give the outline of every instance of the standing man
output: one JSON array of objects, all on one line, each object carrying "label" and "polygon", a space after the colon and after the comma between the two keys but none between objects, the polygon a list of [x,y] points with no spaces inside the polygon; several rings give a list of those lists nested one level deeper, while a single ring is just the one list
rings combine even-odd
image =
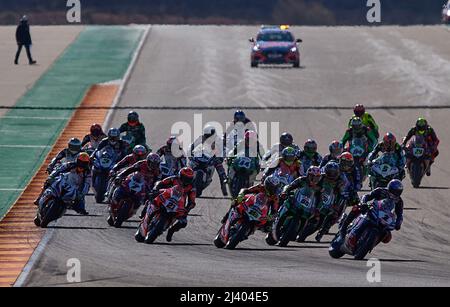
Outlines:
[{"label": "standing man", "polygon": [[16,39],[18,47],[14,63],[17,65],[22,48],[25,47],[30,65],[36,64],[36,60],[35,62],[32,57],[30,48],[32,44],[32,43],[29,26],[27,16],[24,16],[20,19],[20,23],[17,28],[16,33]]}]

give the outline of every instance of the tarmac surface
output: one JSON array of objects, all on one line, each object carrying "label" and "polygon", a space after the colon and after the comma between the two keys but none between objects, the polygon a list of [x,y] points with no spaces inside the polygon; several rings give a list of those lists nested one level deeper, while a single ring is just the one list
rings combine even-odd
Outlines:
[{"label": "tarmac surface", "polygon": [[[302,63],[300,69],[272,67],[252,69],[249,62],[250,46],[247,39],[256,33],[257,27],[201,26],[152,26],[143,50],[119,106],[160,107],[176,107],[172,110],[138,110],[146,127],[148,140],[154,150],[166,141],[175,122],[185,121],[193,126],[194,114],[202,114],[204,124],[208,121],[231,122],[234,106],[258,106],[261,110],[248,110],[246,115],[256,122],[279,122],[280,131],[292,131],[297,143],[302,144],[308,137],[316,138],[320,151],[325,154],[329,143],[343,135],[354,104],[364,103],[378,122],[382,133],[392,131],[400,141],[419,115],[425,116],[441,138],[440,155],[432,170],[432,176],[424,179],[422,189],[413,189],[408,179],[405,180],[405,215],[402,230],[394,233],[391,243],[378,246],[370,256],[381,260],[381,283],[369,283],[365,277],[369,269],[365,261],[355,261],[346,256],[337,260],[330,257],[327,250],[332,236],[325,236],[322,243],[292,243],[286,248],[272,247],[265,244],[262,233],[257,233],[232,251],[217,249],[212,242],[230,202],[222,198],[216,177],[191,214],[187,228],[175,234],[173,242],[167,244],[163,235],[154,245],[138,244],[133,237],[139,219],[135,216],[120,229],[110,228],[106,223],[107,205],[95,204],[92,197],[88,197],[88,217],[79,216],[70,212],[50,228],[44,252],[36,262],[25,284],[31,286],[341,286],[450,286],[450,236],[449,231],[450,155],[448,127],[450,87],[450,34],[446,27],[312,27],[292,28],[293,32],[305,42],[301,45]],[[82,282],[74,285],[67,282],[67,261],[72,257],[81,261]],[[114,112],[111,125],[117,126],[124,121],[128,109]],[[176,110],[185,106],[222,107],[230,106],[229,110]],[[295,106],[297,110],[270,110],[266,107]],[[433,108],[444,104],[442,110]],[[323,105],[330,109],[316,109]]]}]

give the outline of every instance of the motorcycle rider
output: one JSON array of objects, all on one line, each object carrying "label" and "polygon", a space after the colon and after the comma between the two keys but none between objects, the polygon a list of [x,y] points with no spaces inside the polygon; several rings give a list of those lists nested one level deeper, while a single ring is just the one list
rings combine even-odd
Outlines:
[{"label": "motorcycle rider", "polygon": [[298,153],[295,149],[291,147],[287,147],[281,152],[281,156],[270,166],[265,170],[263,176],[263,180],[268,177],[274,173],[279,169],[282,174],[286,174],[294,178],[294,179],[299,177],[303,175],[303,171],[301,163],[298,159]]},{"label": "motorcycle rider", "polygon": [[81,141],[77,138],[71,138],[68,143],[68,147],[64,149],[59,152],[55,158],[53,158],[47,168],[47,173],[50,174],[53,172],[56,165],[61,163],[61,161],[65,158],[66,162],[75,161],[78,155],[82,150],[82,145]]},{"label": "motorcycle rider", "polygon": [[175,136],[171,136],[167,141],[165,145],[159,148],[156,153],[166,161],[171,163],[174,168],[174,173],[177,173],[181,169],[187,165],[186,157],[185,156],[181,145]]},{"label": "motorcycle rider", "polygon": [[[232,209],[237,207],[239,212],[241,214],[244,212],[239,211],[240,208],[239,205],[245,202],[245,204],[249,207],[255,204],[256,199],[258,196],[263,197],[263,201],[267,206],[268,210],[268,214],[267,222],[271,222],[273,215],[278,211],[279,207],[279,202],[277,194],[280,185],[280,181],[275,176],[269,176],[263,180],[260,184],[249,189],[247,189],[247,193],[239,195],[241,196],[233,200],[229,209],[221,221],[222,225],[226,222]],[[248,191],[252,190],[252,192]]]},{"label": "motorcycle rider", "polygon": [[[347,182],[346,178],[341,173],[339,163],[331,161],[326,164],[322,170],[322,177],[318,184],[321,188],[320,194],[324,191],[324,186],[329,185],[333,187],[334,193],[336,195],[335,204],[339,203],[343,205],[346,200],[347,196],[346,190]],[[328,233],[330,227],[336,223],[339,218],[341,211],[337,211],[334,215],[332,220],[330,224],[320,230],[317,234],[315,238],[317,242],[320,242],[324,234]]]},{"label": "motorcycle rider", "polygon": [[260,158],[262,157],[263,149],[261,145],[258,140],[258,136],[256,132],[251,130],[246,132],[244,136],[244,140],[240,141],[227,155],[228,172],[228,178],[234,178],[235,172],[232,166],[234,160],[239,157],[245,157],[255,159],[255,169],[253,173],[249,179],[250,185],[253,185],[260,170]]},{"label": "motorcycle rider", "polygon": [[358,170],[358,168],[354,167],[354,160],[352,154],[348,152],[345,152],[339,156],[339,164],[340,170],[342,174],[345,178],[347,184],[345,188],[345,193],[346,205],[353,206],[359,203],[359,198],[358,193],[362,188],[361,179],[363,175]]},{"label": "motorcycle rider", "polygon": [[182,190],[186,197],[186,202],[180,210],[182,213],[181,215],[177,215],[177,220],[169,229],[167,233],[166,240],[167,242],[171,242],[174,233],[186,227],[187,225],[187,217],[189,213],[196,205],[195,198],[196,200],[196,194],[195,189],[193,185],[194,176],[194,172],[192,168],[188,167],[183,167],[176,176],[168,177],[157,183],[154,190],[160,191],[164,191],[155,198],[154,197],[155,204],[160,206],[166,199],[165,191],[175,186],[179,186],[182,187]]},{"label": "motorcycle rider", "polygon": [[110,177],[114,177],[115,174],[119,171],[123,169],[131,166],[137,162],[143,160],[147,157],[147,150],[144,146],[140,145],[136,145],[133,149],[132,153],[124,157],[124,158],[114,165],[110,172]]},{"label": "motorcycle rider", "polygon": [[[369,208],[367,203],[373,200],[381,200],[388,199],[394,202],[395,208],[385,208],[390,211],[394,209],[396,217],[395,226],[395,230],[400,231],[403,220],[403,209],[404,205],[401,196],[403,189],[403,185],[400,180],[396,179],[390,181],[387,188],[378,188],[365,195],[361,199],[361,205],[351,212],[352,216],[348,215],[347,220],[351,220],[351,221],[341,226],[340,232],[343,238],[347,232],[348,224],[361,213],[366,213]],[[357,242],[357,240],[361,233],[364,229],[364,225],[362,225],[352,233],[349,238],[349,246],[353,249]],[[382,242],[386,244],[391,240],[392,236],[391,232],[389,231],[383,237]]]},{"label": "motorcycle rider", "polygon": [[322,169],[324,166],[330,162],[335,161],[333,162],[338,162],[339,158],[343,151],[343,147],[341,143],[339,141],[335,140],[329,145],[329,154],[325,155],[322,160],[319,167]]},{"label": "motorcycle rider", "polygon": [[431,165],[434,163],[435,159],[439,154],[438,146],[440,141],[437,136],[434,130],[428,123],[426,119],[420,116],[416,122],[415,127],[411,128],[408,133],[404,139],[402,144],[402,148],[406,148],[408,141],[415,135],[424,137],[427,143],[428,151],[430,152],[431,160],[427,168],[426,175],[429,176],[431,175]]},{"label": "motorcycle rider", "polygon": [[373,131],[368,127],[363,124],[362,120],[358,117],[351,118],[350,127],[345,133],[341,141],[344,148],[346,147],[347,141],[351,146],[352,139],[355,137],[359,138],[364,136],[367,137],[368,145],[368,152],[371,152],[377,143],[377,139],[375,136]]},{"label": "motorcycle rider", "polygon": [[298,145],[294,144],[293,137],[290,133],[286,132],[285,132],[280,136],[279,143],[273,145],[269,151],[265,153],[262,159],[263,161],[267,161],[276,154],[279,155],[285,148],[290,147],[294,148],[297,152],[300,152],[300,149]]},{"label": "motorcycle rider", "polygon": [[321,155],[317,152],[317,143],[316,141],[312,139],[308,139],[304,144],[304,146],[303,150],[299,152],[298,156],[300,161],[301,161],[303,168],[303,173],[305,173],[309,167],[310,166],[320,166],[322,159]]},{"label": "motorcycle rider", "polygon": [[120,139],[120,131],[116,128],[110,128],[108,132],[108,134],[107,138],[103,139],[98,146],[96,150],[92,153],[91,158],[92,159],[94,159],[98,151],[99,151],[108,146],[109,146],[115,151],[118,156],[117,160],[119,161],[123,159],[127,154],[128,149],[129,145],[124,141]]},{"label": "motorcycle rider", "polygon": [[321,177],[321,172],[319,167],[315,166],[310,166],[307,171],[305,176],[298,177],[298,178],[288,185],[284,187],[283,191],[280,195],[280,202],[286,200],[289,196],[290,192],[295,191],[293,190],[301,189],[305,187],[311,188],[317,197],[320,192],[321,188],[319,184]]},{"label": "motorcycle rider", "polygon": [[95,123],[91,125],[90,129],[90,133],[86,135],[85,136],[82,141],[82,146],[83,148],[86,144],[90,143],[90,148],[94,149],[95,150],[98,146],[101,141],[102,140],[107,137],[102,128],[100,124]]},{"label": "motorcycle rider", "polygon": [[399,178],[397,179],[403,180],[405,177],[405,171],[404,169],[406,161],[404,153],[402,148],[397,142],[395,135],[389,132],[384,135],[382,142],[378,143],[370,154],[369,153],[368,159],[369,165],[373,164],[374,160],[378,158],[379,153],[396,153],[396,166],[399,170]]},{"label": "motorcycle rider", "polygon": [[39,196],[34,203],[39,206],[39,201],[44,191],[54,183],[58,176],[62,174],[70,172],[77,175],[79,177],[77,190],[79,192],[77,201],[72,208],[73,210],[82,215],[86,215],[90,214],[85,210],[85,196],[88,192],[90,188],[92,179],[91,180],[90,161],[90,156],[86,153],[82,152],[77,155],[76,161],[72,162],[68,162],[63,164],[49,175]]},{"label": "motorcycle rider", "polygon": [[372,115],[367,112],[366,111],[365,107],[361,104],[357,104],[354,108],[354,116],[350,119],[348,124],[348,128],[351,128],[351,122],[353,118],[357,117],[361,118],[363,124],[372,130],[375,137],[378,141],[379,135],[379,128],[374,119]]},{"label": "motorcycle rider", "polygon": [[[214,154],[214,159],[212,160],[212,164],[216,170],[218,174],[223,195],[227,197],[227,189],[226,185],[228,180],[223,164],[224,160],[223,155],[223,148],[219,148],[221,144],[222,140],[218,136],[214,127],[210,125],[206,125],[203,130],[203,134],[196,139],[190,146],[190,150],[189,151],[191,159],[197,156],[199,152],[196,152],[196,149],[201,148],[201,153],[205,150],[205,146],[208,152],[210,148],[212,154]],[[218,157],[216,153],[221,154]]]},{"label": "motorcycle rider", "polygon": [[147,191],[152,191],[155,183],[159,180],[160,174],[160,157],[155,153],[150,153],[145,160],[142,160],[137,162],[131,166],[122,171],[117,175],[115,180],[115,184],[118,185],[129,175],[135,172],[141,173],[143,175],[146,185]]},{"label": "motorcycle rider", "polygon": [[256,127],[254,123],[250,120],[242,110],[236,110],[234,114],[233,119],[232,125],[228,126],[224,134],[223,141],[225,142],[223,147],[226,152],[231,150],[241,141],[243,136],[245,132],[250,131],[248,130],[256,131]]},{"label": "motorcycle rider", "polygon": [[138,113],[134,111],[130,111],[127,117],[127,122],[123,123],[119,128],[120,133],[124,133],[129,134],[134,138],[134,145],[141,145],[146,147],[149,152],[149,150],[146,140],[145,126],[139,121],[139,117]]}]

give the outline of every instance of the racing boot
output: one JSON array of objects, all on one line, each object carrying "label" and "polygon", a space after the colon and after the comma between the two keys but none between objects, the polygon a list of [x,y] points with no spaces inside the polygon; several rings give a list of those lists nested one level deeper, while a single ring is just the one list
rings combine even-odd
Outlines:
[{"label": "racing boot", "polygon": [[347,215],[347,216],[343,222],[339,230],[340,234],[340,235],[343,239],[346,235],[348,227],[358,215],[358,213],[353,210]]},{"label": "racing boot", "polygon": [[167,233],[166,240],[167,242],[171,242],[172,240],[173,234],[181,229],[185,227],[185,225],[179,221],[178,221],[171,227],[170,227]]}]

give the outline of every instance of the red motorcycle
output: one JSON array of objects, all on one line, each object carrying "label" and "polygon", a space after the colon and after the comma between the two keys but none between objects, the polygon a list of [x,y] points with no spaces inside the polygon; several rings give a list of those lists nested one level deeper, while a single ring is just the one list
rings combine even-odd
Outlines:
[{"label": "red motorcycle", "polygon": [[138,173],[132,173],[123,182],[121,186],[116,190],[109,207],[109,216],[107,221],[109,225],[117,228],[121,227],[122,223],[133,216],[137,211],[146,195],[146,186],[145,181],[142,175]]},{"label": "red motorcycle", "polygon": [[172,225],[179,218],[184,216],[188,213],[185,208],[186,198],[187,197],[181,186],[177,185],[171,188],[162,190],[154,199],[147,201],[148,209],[143,220],[141,222],[135,235],[136,242],[143,242],[151,244]]},{"label": "red motorcycle", "polygon": [[214,244],[218,248],[234,249],[239,243],[245,240],[258,229],[263,229],[268,221],[268,212],[269,210],[265,193],[261,193],[257,194],[252,194],[246,195],[243,201],[231,209],[227,220],[221,227],[217,235],[214,240]]}]

